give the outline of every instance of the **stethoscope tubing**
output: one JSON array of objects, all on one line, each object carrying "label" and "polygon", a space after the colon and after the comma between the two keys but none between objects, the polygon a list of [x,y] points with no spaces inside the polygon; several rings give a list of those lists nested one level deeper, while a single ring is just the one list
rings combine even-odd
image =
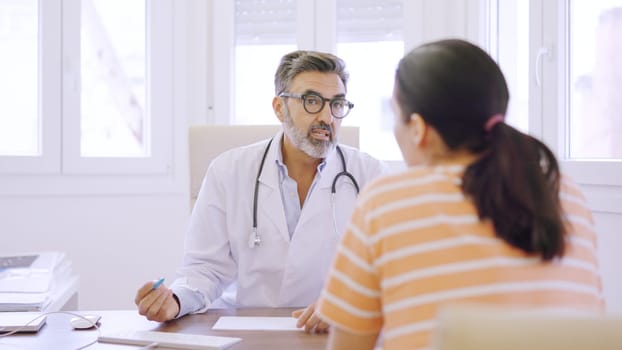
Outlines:
[{"label": "stethoscope tubing", "polygon": [[[257,232],[257,218],[258,198],[259,180],[263,170],[264,166],[273,138],[268,143],[262,157],[255,181],[253,203],[253,217],[252,219],[253,223],[252,232],[249,238],[249,248],[253,248],[261,244],[261,238]],[[331,185],[331,201],[333,213],[333,223],[335,227],[335,231],[337,231],[335,207],[335,198],[337,181],[341,176],[345,176],[350,179],[356,190],[357,196],[360,191],[359,186],[354,176],[347,171],[345,157],[340,147],[337,144],[336,149],[342,164],[342,171],[337,174],[334,178]]]}]

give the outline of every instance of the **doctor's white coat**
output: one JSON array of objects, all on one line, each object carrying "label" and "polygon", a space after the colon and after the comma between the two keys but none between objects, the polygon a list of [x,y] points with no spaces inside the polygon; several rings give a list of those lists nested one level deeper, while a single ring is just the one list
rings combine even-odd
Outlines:
[{"label": "doctor's white coat", "polygon": [[[316,185],[302,208],[299,220],[291,239],[288,230],[281,197],[276,159],[280,148],[282,132],[275,136],[268,152],[258,186],[257,223],[261,244],[253,249],[248,244],[252,229],[253,196],[256,177],[268,140],[227,151],[213,160],[206,173],[191,218],[185,242],[184,264],[178,271],[180,276],[172,286],[173,290],[187,288],[202,295],[204,306],[193,312],[202,312],[215,304],[236,307],[305,307],[318,298],[341,236],[353,210],[356,198],[356,189],[346,176],[340,176],[336,186],[335,207],[336,233],[331,202],[331,185],[336,175],[343,170],[340,157],[335,150],[330,153]],[[339,145],[344,154],[347,169],[355,178],[361,189],[371,180],[387,170],[383,163],[351,147]],[[223,294],[224,289],[231,284],[230,288]]]}]

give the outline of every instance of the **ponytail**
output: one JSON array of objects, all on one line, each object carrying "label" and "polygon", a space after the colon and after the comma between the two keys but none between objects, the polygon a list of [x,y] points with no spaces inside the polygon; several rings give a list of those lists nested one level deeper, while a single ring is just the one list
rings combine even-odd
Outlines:
[{"label": "ponytail", "polygon": [[400,62],[396,71],[394,95],[405,124],[409,123],[412,114],[417,113],[438,132],[450,152],[461,150],[482,156],[466,168],[462,183],[462,191],[468,197],[472,198],[481,219],[491,219],[497,236],[512,246],[530,254],[539,255],[545,262],[564,255],[565,243],[565,225],[559,197],[560,175],[558,164],[554,155],[542,142],[515,129],[503,122],[509,98],[507,84],[499,66],[484,50],[466,41],[455,39],[447,39],[424,44],[409,52]]},{"label": "ponytail", "polygon": [[542,142],[511,127],[504,123],[500,123],[492,126],[488,133],[489,147],[485,154],[466,169],[462,184],[462,191],[474,200],[480,219],[490,218],[493,222],[496,235],[511,245],[531,254],[538,254],[545,262],[563,256],[565,245],[564,234],[565,228],[562,217],[562,211],[559,197],[560,177],[558,164],[554,155]]}]

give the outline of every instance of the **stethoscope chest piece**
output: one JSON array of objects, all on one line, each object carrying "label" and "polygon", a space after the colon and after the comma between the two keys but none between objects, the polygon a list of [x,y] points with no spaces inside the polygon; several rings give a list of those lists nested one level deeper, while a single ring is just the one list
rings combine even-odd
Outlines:
[{"label": "stethoscope chest piece", "polygon": [[249,236],[249,238],[248,245],[251,249],[260,245],[261,243],[261,239],[257,232],[256,228],[255,227]]}]

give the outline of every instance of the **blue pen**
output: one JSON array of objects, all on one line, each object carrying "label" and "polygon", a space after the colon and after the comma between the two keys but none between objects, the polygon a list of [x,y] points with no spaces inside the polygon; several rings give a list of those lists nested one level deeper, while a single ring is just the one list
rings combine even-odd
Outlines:
[{"label": "blue pen", "polygon": [[163,277],[161,278],[157,281],[154,284],[152,288],[152,290],[155,290],[156,289],[164,282],[165,278]]}]

